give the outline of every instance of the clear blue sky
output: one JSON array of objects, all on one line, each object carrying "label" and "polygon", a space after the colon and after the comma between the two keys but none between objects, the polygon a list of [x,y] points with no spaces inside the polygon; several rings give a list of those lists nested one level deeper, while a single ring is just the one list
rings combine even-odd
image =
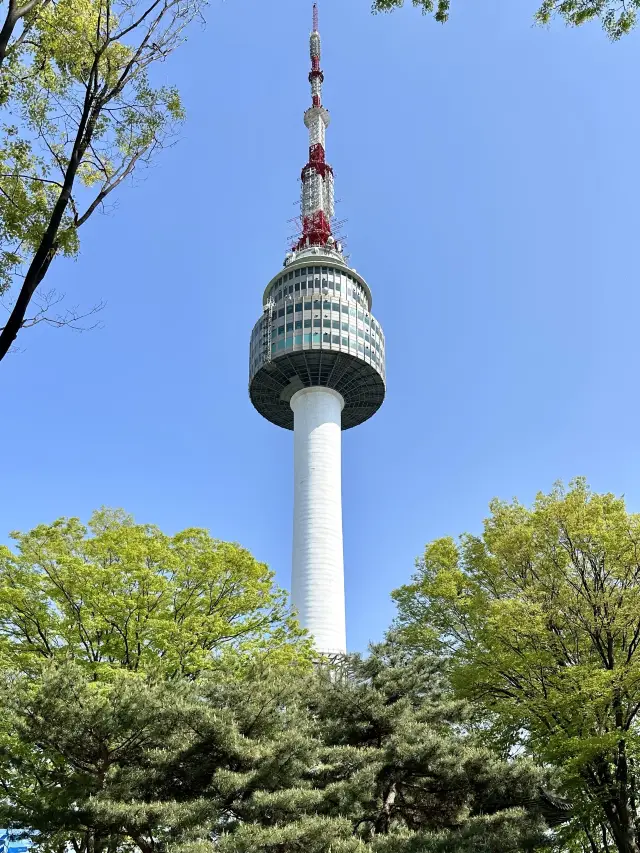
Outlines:
[{"label": "clear blue sky", "polygon": [[[355,650],[380,637],[394,615],[389,592],[410,576],[415,558],[430,538],[479,528],[491,496],[531,498],[557,480],[585,474],[596,489],[625,493],[631,508],[640,511],[638,196],[638,33],[611,45],[596,24],[577,30],[532,28],[535,2],[453,1],[452,20],[443,28],[409,6],[388,16],[370,16],[368,0],[321,0],[326,103],[333,117],[327,141],[354,266],[369,280],[387,341],[388,397],[377,417],[344,435],[343,489],[349,645]],[[306,0],[213,0],[205,29],[199,29],[161,73],[181,87],[189,116],[180,141],[119,196],[116,210],[89,223],[78,261],[56,261],[48,283],[67,293],[68,303],[88,306],[105,297],[104,330],[85,334],[39,329],[22,335],[23,352],[0,364],[1,438],[0,535],[66,515],[86,516],[99,505],[121,506],[170,532],[192,525],[208,527],[217,538],[239,541],[274,568],[281,584],[288,585],[292,510],[292,435],[267,423],[250,407],[247,391],[248,343],[264,285],[281,266],[306,154],[307,58],[311,3]]]}]

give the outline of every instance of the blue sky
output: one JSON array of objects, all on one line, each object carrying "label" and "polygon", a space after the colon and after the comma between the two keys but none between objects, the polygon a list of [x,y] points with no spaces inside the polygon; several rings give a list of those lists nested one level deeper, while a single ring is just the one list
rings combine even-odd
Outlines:
[{"label": "blue sky", "polygon": [[[531,24],[535,3],[453,0],[452,18],[444,28],[409,6],[391,15],[370,16],[368,0],[321,0],[325,102],[333,115],[327,143],[353,264],[369,281],[387,342],[388,396],[374,419],[344,434],[343,489],[349,646],[357,650],[381,636],[394,614],[389,592],[409,578],[415,558],[430,538],[479,528],[492,496],[529,500],[557,480],[585,474],[594,488],[626,494],[630,508],[640,512],[638,197],[638,34],[611,45],[598,27],[538,29]],[[247,391],[248,336],[261,308],[262,289],[282,264],[307,144],[302,114],[308,103],[307,67],[311,3],[306,0],[213,0],[206,23],[160,72],[181,88],[189,116],[180,141],[119,194],[117,207],[88,224],[78,261],[57,260],[47,283],[66,293],[69,305],[90,306],[104,297],[103,330],[84,334],[38,328],[21,336],[23,352],[0,363],[1,445],[0,535],[66,515],[88,516],[99,505],[120,506],[170,532],[192,525],[208,527],[216,538],[239,541],[275,569],[280,584],[288,585],[292,518],[292,435],[265,422],[250,406]]]}]

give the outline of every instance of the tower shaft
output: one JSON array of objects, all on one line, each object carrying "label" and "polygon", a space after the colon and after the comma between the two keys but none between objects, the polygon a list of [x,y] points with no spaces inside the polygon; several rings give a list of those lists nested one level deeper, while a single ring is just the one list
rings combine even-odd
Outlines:
[{"label": "tower shaft", "polygon": [[292,603],[302,624],[314,638],[317,648],[325,653],[346,653],[341,481],[341,417],[344,401],[339,393],[329,388],[309,387],[294,393],[290,404],[294,414],[294,505],[292,571]]}]

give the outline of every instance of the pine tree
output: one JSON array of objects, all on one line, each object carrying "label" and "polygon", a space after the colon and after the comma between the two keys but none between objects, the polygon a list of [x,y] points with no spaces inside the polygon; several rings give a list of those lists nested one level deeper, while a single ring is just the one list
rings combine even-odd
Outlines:
[{"label": "pine tree", "polygon": [[479,745],[467,728],[468,706],[452,699],[437,661],[425,658],[413,659],[389,645],[377,648],[368,659],[348,658],[342,668],[329,667],[310,672],[303,665],[270,667],[259,661],[239,674],[206,673],[197,680],[177,679],[159,684],[140,674],[122,672],[107,682],[95,681],[85,668],[50,664],[48,674],[35,686],[24,678],[5,697],[10,719],[0,756],[0,775],[10,807],[4,809],[13,826],[32,827],[43,850],[60,849],[69,841],[77,853],[114,853],[135,848],[145,853],[297,853],[397,853],[523,853],[537,849],[547,838],[540,773],[530,762],[505,762]]}]

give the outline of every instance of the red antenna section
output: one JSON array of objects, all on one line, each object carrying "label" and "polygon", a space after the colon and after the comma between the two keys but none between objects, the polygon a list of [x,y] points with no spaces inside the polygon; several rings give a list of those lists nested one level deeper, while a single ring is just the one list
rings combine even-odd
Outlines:
[{"label": "red antenna section", "polygon": [[294,248],[299,250],[311,246],[319,246],[334,249],[336,242],[332,234],[331,222],[334,216],[334,184],[333,171],[325,158],[325,131],[329,124],[329,114],[322,104],[322,88],[324,77],[320,64],[321,60],[321,42],[318,27],[318,7],[314,2],[313,9],[313,30],[310,37],[310,48],[311,70],[309,74],[311,89],[312,104],[305,114],[304,120],[309,132],[309,159],[302,172],[301,214],[302,226],[302,235]]}]

